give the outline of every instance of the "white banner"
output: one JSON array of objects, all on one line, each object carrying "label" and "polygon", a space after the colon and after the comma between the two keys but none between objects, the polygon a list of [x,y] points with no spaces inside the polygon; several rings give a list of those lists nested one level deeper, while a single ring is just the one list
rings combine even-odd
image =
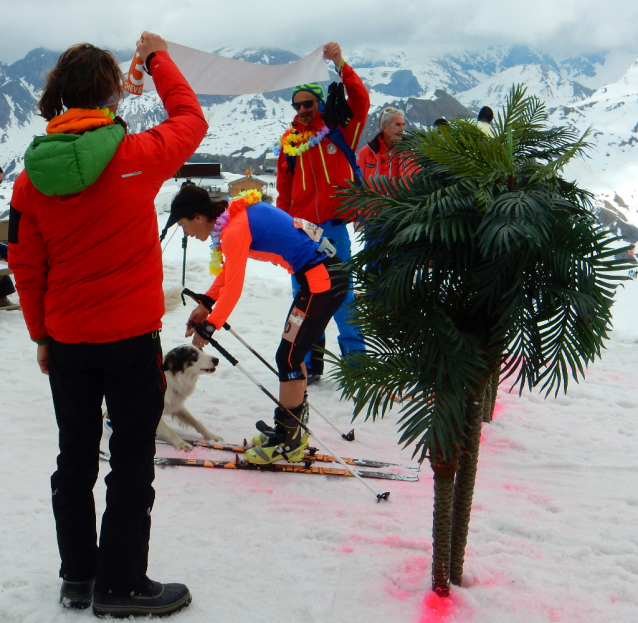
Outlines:
[{"label": "white banner", "polygon": [[[282,65],[255,64],[201,51],[174,43],[168,41],[168,52],[195,92],[201,95],[235,95],[265,93],[312,82],[321,82],[329,79],[326,63],[323,57],[323,46],[298,61]],[[157,90],[151,77],[143,71],[141,59],[136,53],[127,76],[125,88],[129,93],[141,95],[144,90],[151,91]]]}]

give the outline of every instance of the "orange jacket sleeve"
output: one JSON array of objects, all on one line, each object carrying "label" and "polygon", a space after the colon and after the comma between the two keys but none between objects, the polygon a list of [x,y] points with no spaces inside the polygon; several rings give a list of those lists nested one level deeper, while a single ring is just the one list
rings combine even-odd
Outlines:
[{"label": "orange jacket sleeve", "polygon": [[232,221],[228,223],[222,232],[221,241],[221,249],[225,259],[222,271],[217,277],[212,286],[206,294],[217,302],[207,320],[218,329],[222,328],[239,300],[243,289],[246,267],[252,240],[246,212],[244,211],[236,216]]}]

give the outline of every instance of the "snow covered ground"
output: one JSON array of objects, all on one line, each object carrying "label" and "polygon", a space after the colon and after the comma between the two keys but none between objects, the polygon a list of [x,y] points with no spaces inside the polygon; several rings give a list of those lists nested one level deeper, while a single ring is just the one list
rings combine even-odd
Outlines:
[{"label": "snow covered ground", "polygon": [[[174,618],[185,623],[388,623],[589,623],[634,623],[638,609],[638,418],[636,347],[638,343],[638,285],[632,281],[617,299],[614,332],[601,361],[590,367],[585,382],[571,384],[568,395],[545,399],[536,393],[510,394],[501,390],[494,422],[484,427],[463,587],[453,589],[451,599],[443,602],[430,594],[432,483],[430,468],[424,464],[419,482],[366,481],[379,491],[391,490],[390,501],[377,504],[371,494],[353,479],[189,468],[157,469],[149,574],[154,580],[186,582],[193,593],[193,604]],[[58,556],[49,497],[49,477],[56,463],[56,429],[47,378],[39,373],[20,311],[0,313],[0,623],[57,623],[95,620],[90,611],[70,612],[58,607]],[[270,420],[273,405],[238,371],[223,361],[214,376],[201,378],[188,408],[227,440],[237,442],[252,434],[256,419]],[[229,320],[232,327],[269,360],[273,358],[290,298],[288,277],[281,268],[250,261],[242,300]],[[408,463],[412,453],[397,446],[396,416],[375,423],[356,421],[356,442],[343,442],[315,415],[310,424],[332,447],[346,455]],[[181,237],[176,233],[165,253],[165,287],[169,305],[162,336],[165,351],[184,342],[183,329],[189,312],[178,301],[181,273]],[[346,432],[350,427],[351,404],[342,401],[329,382],[310,388],[310,401]],[[207,244],[191,240],[188,251],[187,287],[200,292],[209,285]],[[219,340],[266,386],[275,391],[276,378],[229,334],[222,332]],[[158,198],[158,208],[165,209],[175,188],[167,185]],[[105,463],[96,490],[98,508],[103,509]],[[230,458],[225,454],[196,449],[192,457]],[[174,456],[179,453],[162,444],[157,454]],[[329,346],[336,349],[335,326],[328,331]]]}]

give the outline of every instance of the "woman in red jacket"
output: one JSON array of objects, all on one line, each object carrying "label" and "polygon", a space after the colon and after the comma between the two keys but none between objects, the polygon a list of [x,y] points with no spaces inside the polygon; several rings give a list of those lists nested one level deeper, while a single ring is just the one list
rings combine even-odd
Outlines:
[{"label": "woman in red jacket", "polygon": [[[30,336],[38,345],[38,362],[43,373],[49,375],[59,433],[60,451],[51,483],[61,567],[61,603],[67,607],[86,608],[92,601],[96,616],[165,615],[189,605],[191,596],[184,584],[161,584],[146,577],[154,478],[155,431],[162,413],[165,387],[159,331],[164,312],[161,257],[154,200],[161,185],[190,157],[206,134],[207,126],[196,96],[167,53],[167,44],[160,36],[145,32],[137,43],[139,54],[153,78],[169,118],[158,126],[136,135],[126,135],[125,124],[114,115],[123,92],[123,76],[112,53],[82,43],[64,52],[49,75],[38,107],[48,123],[46,137],[36,137],[25,154],[25,169],[15,182],[10,211],[9,258]],[[110,440],[111,471],[106,478],[107,494],[98,548],[93,487],[97,479],[102,422],[101,407],[105,397],[114,430]]]}]

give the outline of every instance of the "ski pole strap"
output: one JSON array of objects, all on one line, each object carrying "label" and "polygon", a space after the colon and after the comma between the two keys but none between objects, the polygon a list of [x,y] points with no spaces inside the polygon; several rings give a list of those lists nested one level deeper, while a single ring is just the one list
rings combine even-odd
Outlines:
[{"label": "ski pole strap", "polygon": [[199,294],[194,292],[187,288],[184,288],[181,294],[183,299],[184,295],[188,296],[198,303],[203,305],[210,311],[212,311],[212,308],[216,301],[210,297],[204,294]]}]

